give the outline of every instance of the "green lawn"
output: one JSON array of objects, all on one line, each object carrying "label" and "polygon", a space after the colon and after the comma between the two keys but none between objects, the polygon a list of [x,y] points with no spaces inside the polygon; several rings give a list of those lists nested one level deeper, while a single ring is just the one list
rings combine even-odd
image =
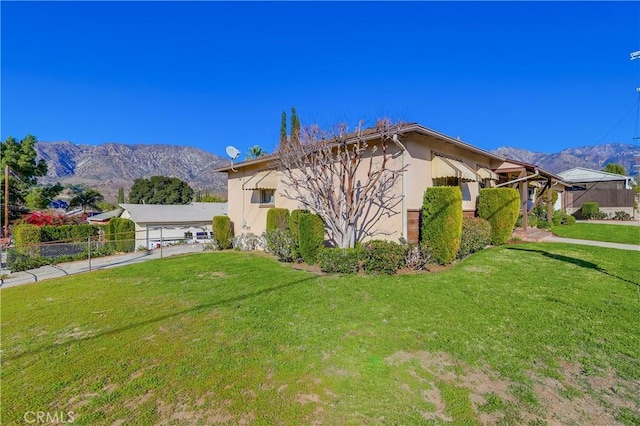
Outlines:
[{"label": "green lawn", "polygon": [[573,225],[567,225],[553,226],[551,232],[560,237],[610,242],[625,244],[640,244],[640,227],[628,225],[615,225],[592,223],[577,223]]},{"label": "green lawn", "polygon": [[165,259],[1,290],[2,306],[2,425],[23,424],[25,411],[73,412],[74,424],[328,424],[540,424],[544,422],[570,424],[640,423],[640,274],[637,252],[549,243],[515,245],[484,250],[443,272],[398,276],[320,276],[281,264],[264,255],[237,252],[207,253]]}]

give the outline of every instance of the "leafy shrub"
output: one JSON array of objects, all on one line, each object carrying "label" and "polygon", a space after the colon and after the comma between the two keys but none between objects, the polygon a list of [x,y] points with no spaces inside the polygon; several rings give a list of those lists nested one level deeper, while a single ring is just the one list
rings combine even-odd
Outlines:
[{"label": "leafy shrub", "polygon": [[36,225],[28,224],[20,224],[14,228],[13,236],[16,248],[20,254],[32,256],[39,256],[40,251],[38,246],[41,242],[41,228]]},{"label": "leafy shrub", "polygon": [[462,258],[467,256],[486,247],[491,242],[491,225],[487,220],[480,218],[474,218],[464,217],[462,224],[462,235],[460,247],[458,254],[458,258]]},{"label": "leafy shrub", "polygon": [[415,270],[422,270],[426,268],[427,264],[432,261],[432,256],[426,244],[421,244],[417,245],[408,245],[405,249],[405,265],[408,269]]},{"label": "leafy shrub", "polygon": [[318,251],[324,244],[324,233],[325,235],[324,223],[318,214],[301,214],[299,217],[299,253],[306,263],[311,264],[315,263],[315,258]]},{"label": "leafy shrub", "polygon": [[391,275],[396,273],[398,269],[402,268],[405,263],[405,248],[395,242],[379,240],[375,240],[362,244],[363,253],[362,258],[362,266],[364,271],[368,274],[384,274]]},{"label": "leafy shrub", "polygon": [[582,217],[586,219],[592,219],[596,217],[596,216],[599,212],[599,206],[597,202],[586,202],[582,205],[581,210]]},{"label": "leafy shrub", "polygon": [[[539,220],[538,216],[533,214],[530,214],[526,217],[528,217],[528,225],[529,227],[533,227],[537,226]],[[523,218],[522,214],[520,214],[516,222],[515,227],[522,227],[523,225]]]},{"label": "leafy shrub", "polygon": [[292,254],[292,246],[293,244],[290,233],[288,229],[284,230],[277,228],[266,231],[264,235],[266,242],[267,251],[274,254],[281,262],[291,262],[294,260]]},{"label": "leafy shrub", "polygon": [[495,245],[499,245],[503,244],[508,240],[512,233],[517,220],[520,207],[520,198],[518,190],[511,188],[504,188],[485,188],[481,189],[478,198],[478,215],[482,218],[488,221],[491,225],[491,243]]},{"label": "leafy shrub", "polygon": [[293,258],[297,259],[302,257],[299,251],[299,243],[300,239],[299,234],[299,217],[304,214],[308,214],[311,212],[309,210],[301,209],[296,209],[291,212],[289,219],[289,228],[291,235],[293,243]]},{"label": "leafy shrub", "polygon": [[552,225],[552,223],[545,220],[546,221],[539,221],[537,227],[540,229],[550,229]]},{"label": "leafy shrub", "polygon": [[326,248],[322,247],[316,254],[316,261],[323,272],[331,273],[354,274],[358,272],[363,253],[362,248],[349,248],[345,249],[337,248]]},{"label": "leafy shrub", "polygon": [[41,226],[42,242],[61,241],[82,241],[88,238],[99,234],[99,227],[95,225],[85,224],[79,224],[75,225],[49,226]]},{"label": "leafy shrub", "polygon": [[243,251],[250,251],[258,249],[266,249],[266,242],[263,236],[258,236],[252,233],[243,233],[233,238],[233,247],[238,250]]},{"label": "leafy shrub", "polygon": [[598,211],[592,218],[592,219],[596,219],[600,220],[605,219],[609,219],[609,217],[607,213],[602,211]]},{"label": "leafy shrub", "polygon": [[113,242],[113,247],[120,252],[132,252],[135,248],[135,224],[131,219],[117,218],[111,218],[108,225],[107,239]]},{"label": "leafy shrub", "polygon": [[627,213],[623,211],[615,211],[613,219],[616,220],[631,220],[631,216]]},{"label": "leafy shrub", "polygon": [[65,217],[57,212],[50,210],[46,211],[38,211],[32,212],[22,217],[22,223],[30,224],[38,226],[54,226],[61,225],[65,224]]},{"label": "leafy shrub", "polygon": [[227,216],[222,215],[213,217],[212,228],[213,239],[216,243],[218,247],[223,250],[225,249],[229,249],[233,247],[233,240],[234,234],[233,229],[230,218]]},{"label": "leafy shrub", "polygon": [[21,251],[19,248],[13,248],[8,250],[7,255],[7,268],[13,272],[18,272],[41,267],[50,263],[48,259],[40,256]]},{"label": "leafy shrub", "polygon": [[289,210],[285,208],[270,208],[267,212],[266,232],[275,229],[285,230],[289,231],[289,216],[290,218]]},{"label": "leafy shrub", "polygon": [[575,224],[576,220],[574,216],[568,214],[562,211],[556,210],[553,215],[553,224],[554,226],[563,225],[570,225]]},{"label": "leafy shrub", "polygon": [[462,194],[459,187],[430,187],[424,192],[422,215],[423,220],[422,229],[422,242],[429,246],[435,261],[442,264],[449,263],[454,260],[460,245],[462,229]]}]

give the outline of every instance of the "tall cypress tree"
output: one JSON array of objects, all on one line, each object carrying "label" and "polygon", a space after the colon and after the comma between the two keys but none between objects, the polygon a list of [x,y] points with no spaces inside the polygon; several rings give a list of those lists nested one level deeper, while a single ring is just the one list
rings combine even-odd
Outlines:
[{"label": "tall cypress tree", "polygon": [[118,204],[126,202],[125,201],[124,191],[122,187],[120,187],[118,192],[118,196],[117,200]]},{"label": "tall cypress tree", "polygon": [[291,111],[291,133],[290,138],[292,145],[293,143],[298,144],[300,141],[300,122],[295,107],[292,107]]},{"label": "tall cypress tree", "polygon": [[286,116],[286,112],[282,111],[281,121],[280,136],[280,146],[282,147],[286,146],[287,140],[287,129]]}]

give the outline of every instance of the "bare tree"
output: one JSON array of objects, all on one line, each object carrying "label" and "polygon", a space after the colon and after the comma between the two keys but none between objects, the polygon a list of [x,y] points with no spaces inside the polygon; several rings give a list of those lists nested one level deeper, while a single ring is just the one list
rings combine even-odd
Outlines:
[{"label": "bare tree", "polygon": [[297,201],[305,207],[317,213],[323,218],[330,237],[337,246],[343,248],[354,247],[355,242],[384,231],[374,231],[374,224],[383,217],[399,214],[395,209],[402,200],[402,191],[393,190],[407,166],[392,160],[402,155],[404,148],[400,140],[403,123],[392,123],[389,119],[378,120],[375,128],[363,130],[361,122],[356,130],[349,135],[346,124],[339,125],[333,134],[329,134],[316,127],[305,128],[301,131],[299,144],[291,144],[278,150],[277,163],[285,184],[283,195],[287,198]]}]

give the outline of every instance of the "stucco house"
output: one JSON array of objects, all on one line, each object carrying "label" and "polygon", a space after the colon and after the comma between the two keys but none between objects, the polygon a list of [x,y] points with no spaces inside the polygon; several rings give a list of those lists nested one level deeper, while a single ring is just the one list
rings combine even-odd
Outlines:
[{"label": "stucco house", "polygon": [[119,217],[132,220],[135,224],[136,248],[144,247],[148,249],[159,248],[161,244],[167,245],[178,242],[198,243],[211,241],[212,221],[214,216],[227,214],[227,203],[215,203],[195,202],[187,205],[124,204],[119,205],[122,210]]},{"label": "stucco house", "polygon": [[634,217],[634,203],[635,194],[633,187],[637,183],[632,177],[620,175],[592,169],[576,167],[558,174],[565,182],[571,185],[566,194],[566,211],[571,214],[578,212],[585,202],[597,202],[601,211],[611,216],[617,211],[623,211]]},{"label": "stucco house", "polygon": [[[564,191],[565,185],[560,177],[530,164],[509,160],[459,140],[427,128],[416,123],[403,126],[400,136],[404,150],[400,145],[394,146],[391,161],[396,168],[407,167],[392,190],[401,195],[401,202],[377,218],[374,227],[364,239],[377,238],[397,241],[401,236],[411,243],[419,240],[421,213],[424,192],[428,187],[446,185],[460,186],[463,197],[462,207],[464,216],[475,216],[477,198],[481,187],[508,186],[519,188],[523,211],[533,207],[531,200],[532,188],[549,186],[560,192]],[[260,234],[265,231],[267,210],[272,207],[279,207],[291,210],[303,207],[299,203],[286,197],[284,191],[289,184],[274,164],[275,154],[234,164],[214,170],[228,173],[228,214],[234,225],[235,234],[248,233]],[[379,136],[373,131],[366,136],[368,145],[380,144]]]}]

